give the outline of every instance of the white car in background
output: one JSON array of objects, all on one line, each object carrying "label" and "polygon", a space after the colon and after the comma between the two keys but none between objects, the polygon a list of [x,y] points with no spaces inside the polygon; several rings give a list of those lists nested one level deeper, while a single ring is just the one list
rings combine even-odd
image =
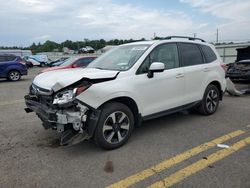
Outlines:
[{"label": "white car in background", "polygon": [[29,55],[31,56],[26,56],[23,58],[27,61],[31,62],[33,66],[39,66],[43,67],[47,65],[48,63],[48,59],[47,55]]},{"label": "white car in background", "polygon": [[131,134],[134,127],[140,125],[142,121],[151,119],[176,112],[192,108],[197,109],[201,114],[208,115],[215,113],[223,96],[226,87],[225,72],[222,66],[222,62],[214,47],[201,39],[184,37],[169,37],[165,40],[147,41],[125,44],[111,50],[95,60],[86,69],[63,70],[39,74],[34,80],[30,88],[29,94],[25,96],[26,104],[27,105],[26,112],[30,112],[34,111],[42,121],[45,129],[51,128],[57,130],[61,135],[61,145],[78,143],[83,140],[93,138],[98,145],[106,149],[113,149],[121,146],[127,141]]}]

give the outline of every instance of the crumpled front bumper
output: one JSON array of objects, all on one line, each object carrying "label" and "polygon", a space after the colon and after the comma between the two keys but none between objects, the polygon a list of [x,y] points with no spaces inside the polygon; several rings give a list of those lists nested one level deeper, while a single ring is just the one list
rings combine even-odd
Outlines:
[{"label": "crumpled front bumper", "polygon": [[57,117],[56,112],[57,114],[57,110],[49,108],[45,105],[41,104],[38,100],[37,96],[33,95],[27,95],[24,97],[25,99],[26,106],[29,108],[25,108],[25,110],[27,113],[32,112],[34,111],[39,117],[40,118],[42,119],[44,128],[47,129],[52,128],[54,127],[56,122],[57,122]]},{"label": "crumpled front bumper", "polygon": [[35,112],[42,121],[44,129],[51,129],[49,128],[56,129],[61,135],[61,145],[69,145],[76,144],[84,140],[91,138],[93,135],[99,119],[100,114],[100,110],[94,109],[89,110],[90,107],[87,107],[87,105],[76,99],[72,101],[72,105],[76,107],[79,110],[73,110],[71,105],[71,108],[63,108],[55,107],[51,108],[40,102],[36,95],[25,95],[25,101],[27,108],[24,109],[27,113],[31,112]]}]

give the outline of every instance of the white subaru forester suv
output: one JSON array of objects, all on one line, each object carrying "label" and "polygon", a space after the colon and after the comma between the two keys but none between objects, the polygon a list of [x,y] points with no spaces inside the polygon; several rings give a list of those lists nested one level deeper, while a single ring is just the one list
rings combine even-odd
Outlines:
[{"label": "white subaru forester suv", "polygon": [[46,72],[36,76],[30,88],[29,94],[24,97],[27,105],[26,112],[35,112],[42,121],[45,129],[51,128],[57,130],[61,135],[61,144],[63,145],[79,143],[80,141],[93,138],[98,145],[106,149],[113,149],[121,146],[127,141],[131,134],[134,127],[140,125],[142,121],[147,120],[187,109],[194,108],[198,110],[201,114],[210,115],[214,113],[217,109],[226,87],[225,74],[220,57],[213,46],[200,39],[184,37],[168,37],[164,40],[147,41],[131,43],[119,46],[109,51],[94,61],[86,68],[71,69]]}]

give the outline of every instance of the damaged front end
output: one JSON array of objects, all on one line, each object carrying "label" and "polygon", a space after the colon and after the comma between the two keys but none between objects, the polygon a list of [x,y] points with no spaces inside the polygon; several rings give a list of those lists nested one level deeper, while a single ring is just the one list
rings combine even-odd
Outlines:
[{"label": "damaged front end", "polygon": [[39,87],[33,84],[31,85],[29,94],[25,96],[25,100],[27,107],[25,110],[27,113],[31,112],[35,112],[42,121],[44,129],[53,129],[58,131],[61,135],[61,145],[67,145],[76,144],[93,136],[95,128],[97,124],[100,111],[96,110],[76,99],[76,97],[87,89],[91,86],[91,82],[87,81],[81,81],[60,90],[56,92]]}]

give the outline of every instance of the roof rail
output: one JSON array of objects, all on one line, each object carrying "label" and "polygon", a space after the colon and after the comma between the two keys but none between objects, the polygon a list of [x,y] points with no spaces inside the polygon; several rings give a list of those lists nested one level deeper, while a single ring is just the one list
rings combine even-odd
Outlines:
[{"label": "roof rail", "polygon": [[190,40],[199,40],[203,42],[207,42],[206,41],[200,38],[191,37],[179,36],[169,36],[162,39],[166,39],[179,38],[184,38]]}]

